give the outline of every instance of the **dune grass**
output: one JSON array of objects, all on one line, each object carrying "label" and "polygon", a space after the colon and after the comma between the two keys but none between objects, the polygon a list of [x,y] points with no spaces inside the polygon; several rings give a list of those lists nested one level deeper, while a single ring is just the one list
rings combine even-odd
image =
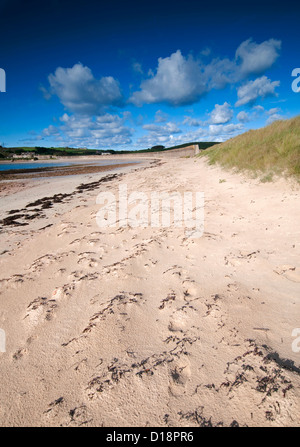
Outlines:
[{"label": "dune grass", "polygon": [[262,181],[272,181],[274,175],[285,176],[293,176],[300,182],[300,115],[292,119],[277,121],[264,128],[249,131],[225,142],[207,149],[199,155],[209,157],[209,163],[213,164],[217,163],[226,168],[235,168],[239,171],[246,171],[253,176],[262,176]]}]

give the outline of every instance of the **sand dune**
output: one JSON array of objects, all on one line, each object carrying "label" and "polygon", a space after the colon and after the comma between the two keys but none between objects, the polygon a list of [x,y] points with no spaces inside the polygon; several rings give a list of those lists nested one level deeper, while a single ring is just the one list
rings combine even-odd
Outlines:
[{"label": "sand dune", "polygon": [[[208,166],[204,159],[158,159],[139,167],[104,175],[105,181],[97,174],[66,184],[64,178],[56,179],[55,189],[48,183],[41,187],[38,198],[29,188],[1,198],[2,210],[0,277],[0,326],[6,332],[6,352],[0,353],[1,392],[0,399],[0,426],[215,426],[300,426],[300,354],[292,349],[292,331],[300,325],[300,308],[299,187],[282,180],[271,184],[264,184]],[[187,238],[183,228],[99,228],[95,219],[99,208],[95,200],[100,191],[116,192],[122,182],[132,191],[203,191],[205,195],[205,223],[203,236],[197,239]]]}]

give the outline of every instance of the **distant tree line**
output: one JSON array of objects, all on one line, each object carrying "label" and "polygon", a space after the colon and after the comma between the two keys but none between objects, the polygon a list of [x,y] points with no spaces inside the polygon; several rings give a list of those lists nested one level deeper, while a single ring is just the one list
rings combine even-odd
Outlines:
[{"label": "distant tree line", "polygon": [[89,155],[114,154],[122,154],[155,152],[166,151],[174,149],[183,148],[192,145],[198,145],[200,149],[205,149],[218,143],[214,142],[192,142],[166,148],[166,147],[162,145],[157,145],[150,147],[152,148],[137,150],[138,151],[128,150],[121,150],[107,149],[103,150],[80,148],[58,147],[49,147],[51,148],[43,147],[15,147],[7,148],[0,145],[0,158],[4,159],[13,157],[13,155],[32,154],[33,157],[40,155],[57,156],[74,156]]}]

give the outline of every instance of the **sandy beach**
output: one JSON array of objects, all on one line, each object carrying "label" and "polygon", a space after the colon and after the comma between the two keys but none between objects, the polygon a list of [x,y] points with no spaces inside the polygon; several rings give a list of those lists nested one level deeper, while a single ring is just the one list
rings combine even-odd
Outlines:
[{"label": "sandy beach", "polygon": [[[6,350],[0,353],[0,426],[124,426],[145,427],[252,426],[300,426],[300,354],[294,330],[300,327],[300,192],[299,185],[282,179],[269,184],[211,166],[202,158],[165,158],[143,159],[140,165],[123,167],[107,172],[87,172],[76,175],[29,179],[2,183],[1,207],[0,292],[0,327],[6,334]],[[99,207],[95,200],[100,192],[116,193],[124,183],[129,191],[152,192],[172,192],[199,191],[204,193],[204,234],[198,238],[188,238],[183,227],[98,227],[96,218]]]}]

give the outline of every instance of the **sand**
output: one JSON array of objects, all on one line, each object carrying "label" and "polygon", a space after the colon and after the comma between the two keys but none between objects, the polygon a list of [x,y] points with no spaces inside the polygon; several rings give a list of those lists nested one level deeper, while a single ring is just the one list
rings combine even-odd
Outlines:
[{"label": "sand", "polygon": [[[1,198],[0,303],[0,326],[6,333],[6,352],[0,352],[1,391],[0,396],[0,426],[78,426],[133,427],[264,426],[300,426],[300,355],[294,329],[300,328],[300,302],[299,187],[284,180],[263,184],[256,180],[208,166],[204,159],[169,158],[160,160],[145,160],[143,165],[124,168],[107,173],[28,180]],[[121,184],[126,184],[129,191],[202,191],[205,198],[204,236],[194,239],[187,237],[183,228],[121,227],[99,228],[95,219],[100,206],[96,202],[97,195],[104,191],[116,193]]]}]

